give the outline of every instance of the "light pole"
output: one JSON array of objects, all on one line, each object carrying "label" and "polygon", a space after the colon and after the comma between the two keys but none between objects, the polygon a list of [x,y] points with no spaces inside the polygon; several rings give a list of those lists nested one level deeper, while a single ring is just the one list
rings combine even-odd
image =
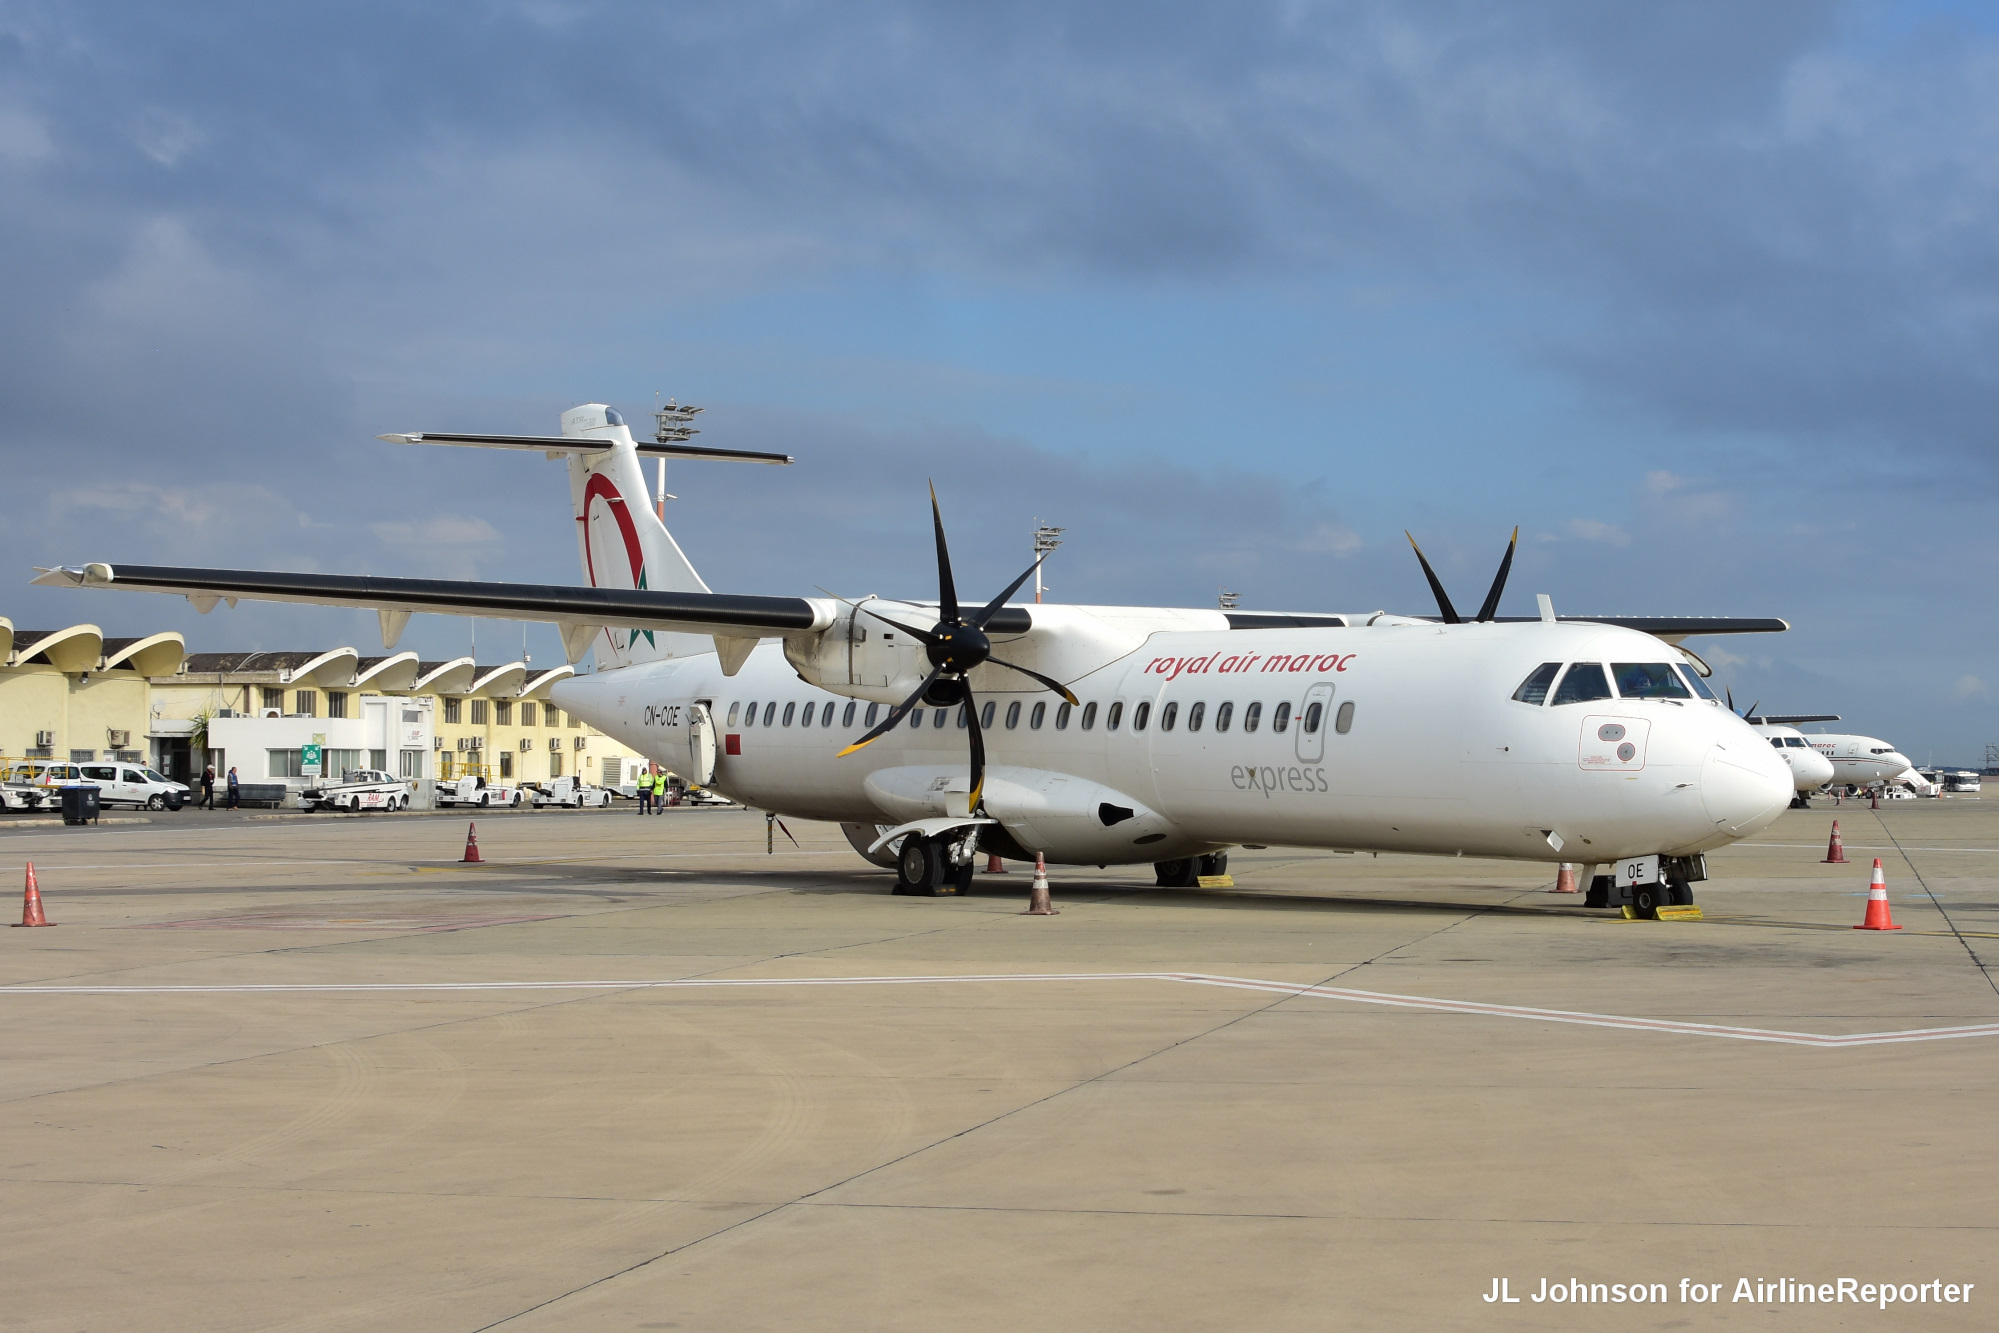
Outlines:
[{"label": "light pole", "polygon": [[1035,570],[1035,603],[1041,604],[1045,589],[1040,563],[1043,557],[1063,544],[1058,537],[1067,530],[1062,527],[1042,525],[1037,516],[1033,539],[1033,548],[1037,563]]},{"label": "light pole", "polygon": [[[664,406],[653,413],[657,422],[655,440],[659,443],[683,443],[700,432],[688,424],[704,409],[700,407],[678,405],[677,400],[669,398]],[[656,514],[664,523],[664,504],[667,499],[676,498],[666,492],[666,460],[663,456],[657,463]]]}]

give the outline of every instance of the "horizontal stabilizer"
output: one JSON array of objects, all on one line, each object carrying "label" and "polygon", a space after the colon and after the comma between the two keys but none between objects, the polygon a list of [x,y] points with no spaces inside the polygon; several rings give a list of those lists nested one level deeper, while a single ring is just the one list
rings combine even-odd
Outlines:
[{"label": "horizontal stabilizer", "polygon": [[[618,442],[613,440],[567,436],[525,436],[430,432],[385,434],[376,437],[391,443],[452,445],[556,453],[600,454],[610,452]],[[637,441],[634,448],[641,457],[738,461],[783,465],[793,464],[795,458],[787,454],[697,446],[686,444]]]}]

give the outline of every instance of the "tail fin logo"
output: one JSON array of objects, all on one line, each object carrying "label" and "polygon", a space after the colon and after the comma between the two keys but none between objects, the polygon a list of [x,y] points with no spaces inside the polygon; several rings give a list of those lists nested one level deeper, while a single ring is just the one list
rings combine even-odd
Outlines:
[{"label": "tail fin logo", "polygon": [[[604,502],[615,520],[630,564],[633,588],[644,590],[648,585],[642,545],[625,500],[611,481],[603,473],[592,473],[589,478],[584,491],[584,513],[578,520],[587,526],[593,504],[599,500]],[[583,543],[588,577],[593,587],[601,586],[594,564],[594,554],[587,538]],[[645,637],[649,645],[655,645],[653,631],[634,629],[629,632],[626,648],[636,645],[638,638]]]}]

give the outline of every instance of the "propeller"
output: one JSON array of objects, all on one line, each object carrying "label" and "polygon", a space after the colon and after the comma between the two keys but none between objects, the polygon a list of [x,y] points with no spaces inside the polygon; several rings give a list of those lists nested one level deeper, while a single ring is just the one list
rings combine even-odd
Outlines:
[{"label": "propeller", "polygon": [[1078,700],[1065,685],[1049,677],[991,655],[992,645],[984,630],[989,621],[1039,568],[1045,554],[990,602],[966,616],[960,607],[951,568],[948,545],[933,482],[931,492],[939,582],[939,620],[928,632],[892,619],[864,606],[860,609],[923,644],[932,669],[920,685],[879,724],[839,752],[838,758],[854,753],[896,727],[921,702],[934,706],[963,705],[967,721],[972,778],[967,813],[976,813],[981,802],[985,762],[983,732],[969,676],[980,665],[991,663],[1031,678],[1073,706]]},{"label": "propeller", "polygon": [[[1518,530],[1517,525],[1513,530],[1508,546],[1486,597],[1474,620],[1479,623],[1488,622],[1494,619],[1506,583],[1517,546]],[[1405,529],[1405,537],[1409,539],[1438,605],[1443,621],[1448,624],[1462,624],[1466,621],[1456,610],[1440,580],[1413,537]]]}]

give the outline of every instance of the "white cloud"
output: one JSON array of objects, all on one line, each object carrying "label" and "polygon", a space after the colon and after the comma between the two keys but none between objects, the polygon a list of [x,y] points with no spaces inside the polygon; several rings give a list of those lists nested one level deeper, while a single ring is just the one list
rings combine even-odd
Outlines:
[{"label": "white cloud", "polygon": [[172,167],[188,152],[202,143],[205,137],[193,123],[176,113],[153,109],[143,114],[133,136],[140,149],[162,166]]},{"label": "white cloud", "polygon": [[1967,674],[1958,678],[1952,689],[1953,697],[1960,701],[1989,698],[1988,685],[1975,675]]},{"label": "white cloud", "polygon": [[1620,547],[1629,545],[1632,539],[1628,530],[1620,526],[1593,519],[1577,518],[1569,521],[1566,527],[1570,535],[1582,540],[1597,541]]}]

